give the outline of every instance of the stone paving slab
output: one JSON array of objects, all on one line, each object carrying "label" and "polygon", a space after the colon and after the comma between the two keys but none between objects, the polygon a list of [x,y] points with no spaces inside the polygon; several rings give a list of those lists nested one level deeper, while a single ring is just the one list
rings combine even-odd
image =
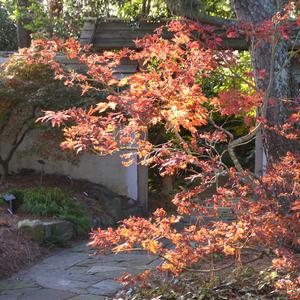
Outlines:
[{"label": "stone paving slab", "polygon": [[69,292],[53,290],[54,289],[46,289],[42,288],[35,291],[27,292],[26,294],[26,292],[20,297],[18,298],[21,300],[32,300],[53,299],[53,300],[57,299],[61,300],[65,299],[69,299],[71,297],[75,295]]},{"label": "stone paving slab", "polygon": [[104,280],[90,287],[88,290],[89,293],[97,295],[112,296],[118,292],[122,287],[122,285],[111,279],[106,279],[108,280]]},{"label": "stone paving slab", "polygon": [[74,297],[68,299],[73,300],[107,300],[108,298],[104,296],[95,295],[91,295],[90,294],[86,295],[78,295]]},{"label": "stone paving slab", "polygon": [[125,272],[127,268],[114,266],[106,265],[96,265],[98,266],[94,266],[87,271],[88,274],[92,274],[93,275],[98,273],[117,272]]},{"label": "stone paving slab", "polygon": [[0,295],[0,300],[18,300],[17,296],[11,295]]},{"label": "stone paving slab", "polygon": [[32,267],[16,274],[11,278],[0,282],[0,300],[63,300],[67,299],[76,300],[101,300],[112,299],[113,295],[123,287],[113,279],[120,277],[125,272],[136,274],[146,269],[153,268],[159,264],[159,260],[152,256],[139,253],[124,253],[117,255],[112,254],[105,256],[101,255],[97,256],[91,255],[93,251],[85,245],[81,244],[69,249],[65,250],[45,259]]},{"label": "stone paving slab", "polygon": [[0,293],[2,292],[6,292],[11,290],[15,290],[31,288],[38,287],[38,285],[29,280],[23,280],[7,279],[9,280],[4,280],[0,282]]}]

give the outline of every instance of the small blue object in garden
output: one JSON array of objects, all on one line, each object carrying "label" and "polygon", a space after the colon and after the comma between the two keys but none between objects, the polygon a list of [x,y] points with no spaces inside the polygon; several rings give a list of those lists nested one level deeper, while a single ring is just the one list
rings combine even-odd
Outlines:
[{"label": "small blue object in garden", "polygon": [[5,194],[1,197],[9,204],[9,208],[6,210],[11,214],[13,214],[13,207],[12,202],[17,199],[16,198],[13,194],[6,193],[8,194]]}]

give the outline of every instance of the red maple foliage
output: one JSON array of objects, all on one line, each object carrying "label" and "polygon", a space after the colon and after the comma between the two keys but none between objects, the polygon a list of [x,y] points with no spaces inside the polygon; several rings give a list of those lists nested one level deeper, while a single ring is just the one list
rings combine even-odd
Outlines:
[{"label": "red maple foliage", "polygon": [[[235,257],[234,264],[229,265],[237,268],[248,262],[241,259],[244,251],[260,252],[258,259],[264,255],[273,257],[273,268],[293,272],[300,267],[293,251],[300,245],[299,225],[300,211],[300,156],[290,152],[278,162],[269,166],[263,177],[259,178],[242,167],[235,154],[235,148],[253,139],[258,131],[265,127],[289,138],[298,139],[299,135],[294,125],[300,120],[299,111],[295,111],[282,128],[269,128],[263,114],[249,127],[247,135],[237,138],[223,126],[214,121],[213,114],[246,116],[257,109],[263,111],[272,102],[269,93],[256,88],[251,78],[246,75],[241,79],[249,85],[249,94],[233,88],[223,92],[213,98],[208,98],[202,86],[203,79],[209,79],[216,70],[236,66],[238,62],[235,52],[219,49],[222,39],[215,34],[214,28],[185,21],[172,21],[166,27],[174,36],[170,39],[164,38],[164,29],[160,28],[155,33],[135,42],[138,50],[125,49],[119,52],[90,53],[88,48],[83,48],[74,40],[35,41],[33,47],[23,52],[33,61],[51,63],[58,79],[63,79],[67,85],[81,85],[83,93],[94,91],[107,93],[105,100],[85,110],[79,107],[57,112],[47,112],[39,121],[50,121],[53,126],[63,126],[65,138],[62,147],[78,151],[91,150],[103,156],[124,149],[135,150],[123,156],[125,165],[132,163],[132,154],[137,153],[143,164],[157,166],[163,176],[182,171],[193,185],[189,190],[178,193],[173,200],[178,209],[178,215],[170,215],[162,209],[157,210],[150,219],[134,217],[123,221],[117,229],[99,229],[92,232],[90,245],[102,252],[113,250],[115,252],[138,250],[147,251],[162,258],[161,270],[176,274],[188,270],[201,272],[200,262],[210,260],[215,253]],[[255,31],[256,36],[269,41],[271,32],[277,36],[287,31],[286,17],[278,15]],[[149,127],[162,124],[172,136],[168,142],[156,145],[145,139]],[[76,59],[87,67],[86,74],[65,70],[55,59],[60,51],[66,53],[70,59]],[[139,72],[121,79],[115,77],[114,71],[124,58],[139,62]],[[299,276],[277,282],[276,288],[286,290],[290,297],[299,298]],[[218,178],[225,175],[229,178],[226,185],[218,188],[212,197],[204,198],[202,193],[218,182]],[[217,145],[227,143],[227,149],[235,168],[228,168],[222,161],[223,153],[219,153]],[[223,207],[230,209],[234,221],[226,222],[216,218]],[[186,215],[193,216],[194,222],[183,229],[177,229],[176,224]],[[243,24],[241,31],[249,36],[253,34],[253,29]],[[271,70],[262,70],[260,76],[267,76]],[[230,37],[238,36],[233,30],[226,34]],[[144,279],[150,275],[148,271],[138,279]],[[127,275],[122,278],[128,282],[132,278]],[[206,131],[208,123],[215,129]],[[219,271],[212,266],[211,272]],[[165,240],[170,246],[165,247]]]}]

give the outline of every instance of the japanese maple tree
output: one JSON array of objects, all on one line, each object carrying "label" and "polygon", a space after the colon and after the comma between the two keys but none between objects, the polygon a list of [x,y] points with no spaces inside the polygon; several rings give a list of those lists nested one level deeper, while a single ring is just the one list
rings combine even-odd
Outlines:
[{"label": "japanese maple tree", "polygon": [[[261,69],[258,75],[269,81],[267,89],[256,85],[253,74],[237,74],[234,70],[239,63],[238,55],[235,51],[222,50],[222,40],[213,27],[183,20],[169,22],[166,27],[159,28],[155,33],[135,42],[138,50],[124,49],[118,52],[90,53],[89,47],[82,48],[75,40],[35,41],[33,47],[23,51],[33,61],[51,63],[58,79],[64,79],[67,85],[81,85],[83,93],[95,90],[106,95],[105,100],[87,110],[72,108],[57,112],[47,111],[41,119],[63,128],[65,139],[61,147],[77,151],[90,150],[103,156],[124,149],[133,150],[123,156],[125,166],[133,163],[133,156],[136,152],[142,164],[159,168],[161,175],[172,175],[180,171],[191,184],[190,188],[179,193],[172,199],[178,210],[178,215],[170,215],[160,208],[148,219],[133,217],[126,220],[116,229],[94,230],[91,234],[91,245],[100,252],[113,251],[143,250],[159,256],[162,260],[159,270],[178,274],[183,271],[201,272],[214,274],[221,269],[236,267],[237,273],[243,265],[266,256],[273,258],[273,268],[286,272],[287,276],[276,283],[276,289],[285,289],[290,297],[299,298],[299,266],[295,252],[299,250],[300,184],[300,156],[296,153],[288,152],[278,161],[268,165],[263,177],[257,177],[243,167],[235,152],[238,147],[253,140],[262,129],[271,131],[285,139],[299,140],[297,125],[299,121],[299,106],[293,104],[289,119],[281,126],[267,123],[266,115],[273,104],[271,86],[277,72],[274,68],[275,55],[271,56],[270,70]],[[228,38],[241,34],[271,43],[274,50],[279,45],[281,36],[289,31],[296,24],[288,21],[289,8],[256,28],[244,22],[237,28],[227,31]],[[203,88],[203,83],[219,72],[223,72],[247,85],[247,89],[240,89],[233,86],[214,97],[209,97]],[[57,52],[64,52],[72,59],[76,59],[87,67],[86,73],[65,70],[56,60]],[[147,130],[158,123],[172,134],[167,142],[156,145],[147,140]],[[139,72],[121,79],[115,78],[114,71],[124,58],[139,62]],[[234,116],[244,117],[248,132],[244,135],[237,137],[226,127],[226,118]],[[221,268],[215,267],[214,254],[221,254],[234,258],[233,262]],[[231,209],[234,221],[226,222],[218,217],[220,206]],[[193,216],[191,224],[181,230],[175,225],[185,216]],[[217,185],[217,191],[212,197],[204,197],[203,193],[213,185]],[[227,152],[232,160],[232,167],[226,165],[222,159]],[[227,175],[228,179],[224,186],[218,186],[218,177]],[[223,125],[215,121],[215,114],[222,115],[225,119]],[[283,98],[287,110],[289,101],[298,104],[298,99]],[[201,262],[210,261],[210,269],[201,269]],[[248,259],[243,255],[250,252],[259,254]],[[150,275],[148,271],[137,278],[143,280]],[[165,29],[172,33],[172,38],[165,38]],[[132,277],[125,275],[122,280],[130,281]],[[214,130],[207,130],[208,125]],[[169,246],[164,246],[167,239]]]}]

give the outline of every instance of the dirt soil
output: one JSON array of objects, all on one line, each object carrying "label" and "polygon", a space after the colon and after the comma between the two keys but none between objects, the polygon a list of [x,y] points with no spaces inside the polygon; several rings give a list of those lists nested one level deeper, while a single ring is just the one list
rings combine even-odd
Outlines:
[{"label": "dirt soil", "polygon": [[55,187],[70,191],[73,193],[78,193],[84,196],[83,193],[88,191],[89,187],[91,183],[87,181],[81,180],[75,180],[67,176],[55,175],[45,175],[42,177],[39,175],[32,174],[34,175],[17,175],[11,176],[5,179],[5,182],[1,184],[0,189],[0,194],[8,190],[15,188],[20,189],[24,189],[43,186],[44,187]]},{"label": "dirt soil", "polygon": [[42,250],[39,245],[31,241],[23,235],[21,233],[17,228],[18,218],[17,216],[12,216],[7,213],[5,208],[0,208],[0,279],[4,279],[25,266],[32,263],[44,254],[45,256],[46,251]]}]

